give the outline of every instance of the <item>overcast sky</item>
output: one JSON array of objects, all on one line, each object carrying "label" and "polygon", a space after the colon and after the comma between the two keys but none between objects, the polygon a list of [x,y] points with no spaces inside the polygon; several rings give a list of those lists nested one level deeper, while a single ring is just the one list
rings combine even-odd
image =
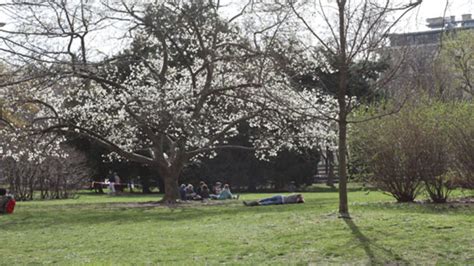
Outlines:
[{"label": "overcast sky", "polygon": [[[448,2],[448,6],[446,10],[446,16],[455,15],[458,20],[462,14],[474,13],[474,0],[423,0],[422,5],[413,12],[408,17],[403,28],[410,31],[423,30],[427,30],[426,26],[426,18],[435,17],[439,17],[443,15],[446,6],[446,2]],[[0,22],[5,22],[5,19],[0,12]],[[8,2],[8,0],[0,0],[0,4]],[[29,0],[32,1],[40,1],[38,0]],[[352,1],[357,2],[357,0]]]},{"label": "overcast sky", "polygon": [[[456,16],[456,20],[460,20],[462,14],[473,14],[474,18],[474,0],[423,0],[422,4],[406,16],[404,20],[400,22],[394,31],[398,33],[430,30],[426,26],[426,19],[434,17],[442,17],[444,12],[448,16]],[[108,32],[109,34],[99,35],[92,37],[101,43],[101,50],[107,54],[117,50],[119,46],[126,46],[126,43],[119,44],[116,39],[104,36],[109,36],[111,32],[117,32],[121,30],[116,29]],[[229,3],[226,11],[227,15],[233,16],[240,11],[239,6],[241,7],[245,1],[241,0],[222,0],[220,1]],[[6,26],[2,29],[10,30],[13,25],[11,25],[13,18],[7,19],[0,9],[0,22],[6,22],[11,24]],[[392,0],[396,3],[406,3],[411,0]],[[7,2],[10,0],[0,0],[0,5]],[[100,0],[88,0],[92,2],[100,2]],[[148,0],[128,0],[131,1],[150,1]],[[43,1],[41,0],[22,0],[25,1]],[[361,0],[352,0],[354,4]],[[261,1],[277,1],[275,0],[258,0]],[[324,0],[333,3],[334,0]],[[73,0],[74,2],[79,0]],[[448,4],[446,8],[446,3]]]}]

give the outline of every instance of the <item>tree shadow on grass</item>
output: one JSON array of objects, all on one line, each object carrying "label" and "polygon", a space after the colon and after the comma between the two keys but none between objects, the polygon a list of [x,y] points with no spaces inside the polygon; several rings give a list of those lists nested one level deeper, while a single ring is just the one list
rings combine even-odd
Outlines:
[{"label": "tree shadow on grass", "polygon": [[[359,241],[367,256],[371,265],[387,264],[391,264],[395,262],[396,264],[400,263],[408,266],[409,262],[405,260],[400,256],[392,252],[392,251],[374,243],[362,233],[352,219],[344,219],[344,221],[350,229],[352,233],[357,239]],[[386,257],[391,261],[386,261],[386,259],[378,258],[375,254],[373,248],[377,249],[386,254]]]},{"label": "tree shadow on grass", "polygon": [[474,211],[474,204],[470,203],[459,204],[445,203],[438,204],[434,203],[421,203],[417,202],[411,203],[384,202],[383,202],[379,202],[375,203],[370,203],[354,205],[358,208],[373,210],[388,211],[400,213],[409,213],[424,214],[422,213],[431,214],[442,214],[459,215],[463,216]]},{"label": "tree shadow on grass", "polygon": [[[333,187],[327,186],[313,186],[309,187],[301,192],[320,193],[336,193],[339,191],[338,190],[337,186]],[[372,192],[379,191],[377,188],[365,186],[358,186],[354,187],[348,187],[347,190],[349,192]]]},{"label": "tree shadow on grass", "polygon": [[247,219],[244,217],[253,217],[256,215],[287,212],[296,213],[304,213],[314,208],[314,203],[326,205],[335,201],[322,199],[320,203],[319,200],[312,200],[312,204],[279,205],[271,206],[246,207],[239,201],[234,201],[221,205],[215,206],[210,206],[194,204],[192,206],[188,205],[184,205],[172,208],[161,206],[130,207],[119,205],[124,203],[102,203],[55,206],[38,209],[29,209],[10,220],[2,224],[2,230],[20,231],[26,228],[29,230],[36,228],[45,228],[60,225],[74,226],[75,225],[86,225],[106,223],[116,223],[121,224],[142,222],[143,221],[157,221],[169,222],[194,221],[200,224],[200,220],[212,219],[218,217],[221,219]]},{"label": "tree shadow on grass", "polygon": [[132,192],[134,193],[127,192],[123,192],[115,194],[102,193],[86,192],[79,192],[75,194],[78,198],[82,196],[85,196],[93,198],[105,198],[109,197],[114,198],[154,198],[152,197],[161,198],[164,194],[162,193],[154,193],[156,192],[150,193],[142,193]]}]

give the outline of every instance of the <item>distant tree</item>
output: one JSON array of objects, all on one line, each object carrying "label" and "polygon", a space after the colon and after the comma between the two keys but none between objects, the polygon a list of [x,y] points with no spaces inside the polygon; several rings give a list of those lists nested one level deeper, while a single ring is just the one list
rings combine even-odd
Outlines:
[{"label": "distant tree", "polygon": [[[7,185],[18,200],[31,200],[35,197],[39,197],[43,199],[50,199],[69,198],[78,190],[84,188],[88,181],[92,172],[83,153],[69,147],[65,143],[65,138],[56,134],[42,135],[34,135],[32,131],[26,128],[27,117],[19,117],[20,112],[18,109],[15,113],[15,119],[11,119],[3,125],[0,125],[0,162],[2,173],[0,177],[0,183]],[[26,108],[21,106],[16,108]]]},{"label": "distant tree", "polygon": [[454,77],[452,86],[457,90],[472,98],[474,94],[474,31],[470,30],[460,30],[453,32],[448,32],[443,42],[443,46],[441,47],[439,63],[444,65],[445,69]]}]

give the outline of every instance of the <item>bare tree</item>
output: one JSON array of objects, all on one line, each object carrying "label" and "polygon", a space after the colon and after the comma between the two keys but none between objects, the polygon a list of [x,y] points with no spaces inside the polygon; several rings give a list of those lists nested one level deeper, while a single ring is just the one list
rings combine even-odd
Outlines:
[{"label": "bare tree", "polygon": [[[383,1],[366,0],[362,1],[339,0],[335,1],[289,1],[289,7],[308,32],[311,38],[310,43],[317,43],[334,62],[330,65],[332,72],[337,75],[337,88],[335,97],[337,98],[339,110],[336,120],[338,127],[339,197],[339,212],[341,217],[350,218],[349,214],[347,194],[347,125],[351,123],[364,122],[349,119],[348,115],[357,105],[354,99],[348,98],[350,71],[351,67],[356,63],[363,65],[367,65],[379,57],[381,48],[387,44],[388,35],[403,16],[421,4],[421,0],[398,3],[393,3],[389,0]],[[373,84],[371,91],[377,91],[390,81],[396,73],[400,64],[396,63],[383,77]],[[318,15],[315,21],[310,18]]]},{"label": "bare tree", "polygon": [[91,170],[87,165],[87,161],[84,155],[79,152],[70,149],[68,158],[60,158],[53,156],[47,156],[41,161],[32,160],[26,155],[21,157],[16,160],[11,157],[6,157],[2,159],[2,183],[9,185],[10,189],[17,199],[22,200],[33,200],[36,193],[42,199],[62,199],[72,197],[77,190],[84,188],[91,174]]}]

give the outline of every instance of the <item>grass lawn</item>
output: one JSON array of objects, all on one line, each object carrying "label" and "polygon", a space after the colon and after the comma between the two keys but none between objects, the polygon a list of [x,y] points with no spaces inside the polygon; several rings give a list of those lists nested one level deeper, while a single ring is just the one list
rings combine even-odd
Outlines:
[{"label": "grass lawn", "polygon": [[[394,204],[392,198],[379,192],[352,191],[349,195],[352,220],[337,219],[338,194],[321,188],[321,192],[304,193],[307,202],[303,204],[257,207],[244,207],[241,201],[232,200],[220,205],[206,205],[194,203],[173,208],[150,206],[146,204],[136,204],[158,200],[158,195],[127,195],[115,197],[85,193],[76,199],[51,201],[19,202],[14,215],[0,216],[0,264],[5,265],[49,263],[109,265],[124,264],[214,264],[222,263],[237,264],[341,264],[393,263],[408,264],[474,264],[474,205]],[[249,200],[269,196],[269,194],[242,194],[241,199]]]}]

